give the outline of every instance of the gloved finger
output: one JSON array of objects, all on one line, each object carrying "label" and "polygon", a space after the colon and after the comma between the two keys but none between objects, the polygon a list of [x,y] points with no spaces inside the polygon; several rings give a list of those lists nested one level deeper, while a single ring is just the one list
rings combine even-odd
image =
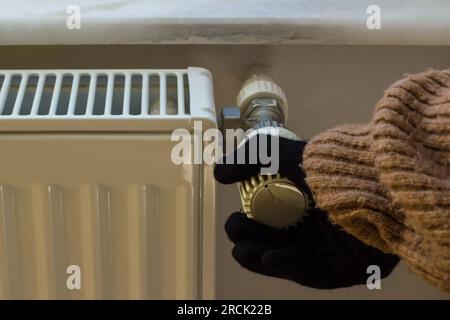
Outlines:
[{"label": "gloved finger", "polygon": [[[223,157],[221,161],[215,165],[214,175],[217,181],[221,183],[228,184],[245,180],[260,173],[262,167],[267,167],[274,168],[274,173],[279,172],[286,174],[286,177],[295,179],[296,181],[303,181],[304,175],[299,165],[306,142],[293,140],[287,138],[279,137],[278,142],[272,146],[272,139],[267,134],[258,134],[247,141],[236,150]],[[264,150],[260,153],[268,158],[264,160],[260,157],[259,146],[267,146],[267,150]],[[259,144],[264,140],[267,144]],[[268,159],[269,163],[262,163]]]},{"label": "gloved finger", "polygon": [[229,238],[233,243],[237,243],[243,241],[249,240],[258,241],[281,241],[283,237],[286,233],[286,231],[273,228],[260,223],[247,217],[246,215],[239,212],[235,212],[228,218],[225,224],[225,230]]},{"label": "gloved finger", "polygon": [[261,259],[263,255],[266,251],[274,249],[278,247],[276,244],[269,242],[244,241],[236,244],[232,251],[232,255],[235,260],[243,267],[251,271],[265,275],[270,276],[274,276],[273,272],[269,270],[261,263]]},{"label": "gloved finger", "polygon": [[315,212],[318,210],[314,210],[306,218],[304,222],[299,222],[296,226],[292,226],[286,229],[277,229],[263,224],[248,217],[244,214],[240,212],[235,212],[231,214],[225,223],[224,228],[230,240],[235,243],[248,240],[263,241],[269,240],[274,241],[290,243],[295,246],[299,245],[304,246],[315,247],[325,240],[317,228],[316,224],[316,220],[324,220],[331,225],[331,222],[322,217],[315,217],[315,215],[320,215],[322,212]]},{"label": "gloved finger", "polygon": [[283,249],[273,249],[265,252],[262,257],[262,266],[277,277],[291,280],[308,287],[320,289],[333,289],[352,286],[358,284],[363,283],[363,279],[355,278],[354,274],[347,269],[338,260],[328,259],[321,259],[311,258]]},{"label": "gloved finger", "polygon": [[240,147],[223,157],[221,161],[217,163],[214,169],[214,175],[217,181],[224,184],[229,184],[245,180],[260,173],[262,164],[259,160],[259,154],[258,149],[261,139],[266,139],[266,141],[270,141],[267,135],[260,134],[252,137],[244,142]]},{"label": "gloved finger", "polygon": [[257,164],[227,164],[226,158],[223,163],[219,163],[215,165],[214,172],[214,176],[216,180],[220,183],[225,184],[230,184],[246,180],[260,173],[260,166]]}]

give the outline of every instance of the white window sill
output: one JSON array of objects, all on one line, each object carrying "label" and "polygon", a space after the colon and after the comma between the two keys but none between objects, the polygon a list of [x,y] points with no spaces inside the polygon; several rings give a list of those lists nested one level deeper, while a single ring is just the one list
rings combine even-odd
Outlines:
[{"label": "white window sill", "polygon": [[[406,2],[397,0],[248,0],[244,1],[216,0],[121,0],[13,0],[0,0],[0,45],[57,44],[197,44],[254,44],[258,43],[279,44],[349,44],[450,45],[450,2],[438,0],[411,0]],[[366,8],[371,4],[377,4],[381,9],[381,30],[369,30],[366,26],[367,13]],[[67,11],[68,5],[78,5],[81,10],[81,30],[70,30],[66,27]]]}]

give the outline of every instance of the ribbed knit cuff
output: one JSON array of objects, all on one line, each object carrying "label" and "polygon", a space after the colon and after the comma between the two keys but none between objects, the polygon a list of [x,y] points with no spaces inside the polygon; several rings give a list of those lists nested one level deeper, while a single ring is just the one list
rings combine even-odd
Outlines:
[{"label": "ribbed knit cuff", "polygon": [[329,212],[331,220],[366,243],[387,252],[392,252],[404,258],[412,271],[443,290],[450,291],[450,75],[448,71],[429,71],[421,74],[409,76],[391,86],[377,105],[372,123],[365,125],[347,125],[338,127],[321,134],[310,141],[305,149],[303,166],[306,172],[307,182],[313,193],[317,205]]},{"label": "ribbed knit cuff", "polygon": [[[405,228],[392,206],[386,190],[381,185],[378,178],[378,172],[374,166],[375,156],[370,152],[371,138],[371,126],[347,125],[332,129],[316,137],[309,142],[305,149],[303,165],[307,175],[307,183],[313,192],[315,200],[319,207],[329,212],[332,221],[344,227],[346,231],[357,237],[366,243],[386,252],[394,252],[386,241],[386,237],[390,238],[392,234],[400,232]],[[385,225],[390,226],[390,234],[386,234]]]}]

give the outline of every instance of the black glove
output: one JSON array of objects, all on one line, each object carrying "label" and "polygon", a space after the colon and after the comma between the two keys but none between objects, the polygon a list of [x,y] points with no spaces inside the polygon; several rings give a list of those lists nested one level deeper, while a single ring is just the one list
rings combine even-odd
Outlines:
[{"label": "black glove", "polygon": [[[388,276],[396,266],[399,260],[397,256],[384,253],[363,243],[329,221],[327,212],[315,207],[313,203],[308,216],[296,226],[281,230],[267,226],[248,218],[240,212],[232,213],[225,225],[225,230],[229,238],[235,245],[232,252],[234,259],[241,265],[249,270],[262,274],[291,280],[306,286],[321,289],[332,289],[367,283],[367,267],[371,265],[379,266],[382,278]],[[302,161],[302,155],[306,142],[280,138],[279,143],[279,172],[292,181],[312,198],[311,194],[304,180],[305,176],[299,165]],[[247,179],[259,173],[262,163],[253,164],[229,164],[232,156],[236,162],[237,150],[223,158],[223,164],[217,164],[214,171],[215,179],[222,183],[229,184]],[[248,159],[248,142],[240,148],[246,148],[245,152]],[[254,139],[267,138],[263,135],[254,136]]]}]

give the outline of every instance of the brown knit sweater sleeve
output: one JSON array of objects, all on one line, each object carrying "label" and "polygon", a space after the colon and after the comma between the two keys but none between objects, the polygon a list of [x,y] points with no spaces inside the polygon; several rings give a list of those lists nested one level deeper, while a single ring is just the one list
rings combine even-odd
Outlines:
[{"label": "brown knit sweater sleeve", "polygon": [[406,77],[389,88],[376,106],[373,120],[367,125],[346,125],[335,128],[317,136],[307,145],[304,156],[304,166],[308,181],[318,206],[328,211],[332,220],[363,241],[386,252],[392,252],[404,258],[412,271],[439,288],[450,292],[450,71],[431,71]]}]

